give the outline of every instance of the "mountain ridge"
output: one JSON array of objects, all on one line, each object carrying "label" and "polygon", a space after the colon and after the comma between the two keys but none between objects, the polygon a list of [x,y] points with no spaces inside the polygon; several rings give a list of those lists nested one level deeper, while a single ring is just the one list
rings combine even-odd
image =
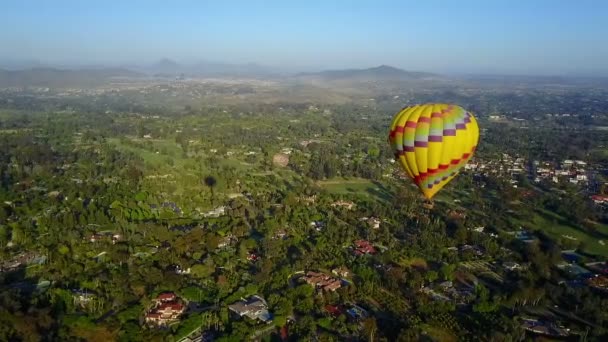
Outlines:
[{"label": "mountain ridge", "polygon": [[318,72],[300,73],[295,76],[300,77],[316,77],[328,80],[366,79],[388,79],[393,80],[418,79],[435,77],[439,77],[439,75],[433,73],[416,71],[409,71],[386,65],[380,65],[380,66],[362,69],[345,69],[327,70]]},{"label": "mountain ridge", "polygon": [[0,87],[21,87],[28,86],[51,87],[67,87],[90,86],[103,84],[112,79],[117,78],[132,78],[143,77],[143,74],[130,70],[122,68],[84,69],[63,69],[47,67],[37,67],[21,70],[10,70],[0,69]]}]

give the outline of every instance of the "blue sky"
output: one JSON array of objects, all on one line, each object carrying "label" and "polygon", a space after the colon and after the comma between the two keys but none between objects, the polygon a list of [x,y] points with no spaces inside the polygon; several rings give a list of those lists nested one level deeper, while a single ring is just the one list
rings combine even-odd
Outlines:
[{"label": "blue sky", "polygon": [[293,69],[364,67],[386,64],[412,70],[444,72],[526,74],[569,74],[608,75],[608,0],[508,0],[346,1],[337,0],[263,1],[178,1],[81,0],[75,1],[47,0],[2,0],[0,7],[0,60],[37,60],[45,63],[112,64],[151,63],[165,56],[183,63],[202,60],[235,63],[256,63]]}]

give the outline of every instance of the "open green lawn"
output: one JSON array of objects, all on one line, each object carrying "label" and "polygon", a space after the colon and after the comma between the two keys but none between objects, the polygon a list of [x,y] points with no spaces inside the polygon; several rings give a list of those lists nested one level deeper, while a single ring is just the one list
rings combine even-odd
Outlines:
[{"label": "open green lawn", "polygon": [[[118,150],[130,152],[136,154],[142,158],[145,162],[158,166],[167,165],[168,158],[174,159],[174,163],[178,164],[182,159],[179,153],[172,153],[169,155],[161,153],[157,153],[143,148],[139,148],[131,145],[122,143],[120,139],[116,138],[109,138],[108,142],[116,147]],[[167,145],[165,142],[163,145]],[[169,151],[174,152],[170,150]]]},{"label": "open green lawn", "polygon": [[[532,226],[542,230],[556,238],[563,238],[565,235],[577,239],[576,242],[585,242],[586,246],[584,251],[593,254],[608,256],[608,238],[605,238],[594,236],[585,229],[569,222],[562,217],[552,212],[545,210],[539,210],[535,212],[532,221]],[[595,227],[599,233],[605,236],[608,236],[608,226],[599,224]],[[605,245],[598,243],[602,239]]]},{"label": "open green lawn", "polygon": [[317,182],[318,185],[329,192],[335,194],[368,196],[372,196],[384,200],[389,200],[392,196],[391,191],[381,184],[370,180],[359,178],[351,178],[347,179],[343,178],[333,178],[331,179]]}]

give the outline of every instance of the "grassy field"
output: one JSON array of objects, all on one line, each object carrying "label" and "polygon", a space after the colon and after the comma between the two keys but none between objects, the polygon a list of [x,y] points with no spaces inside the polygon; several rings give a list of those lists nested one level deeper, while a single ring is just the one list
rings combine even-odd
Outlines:
[{"label": "grassy field", "polygon": [[347,179],[343,178],[335,178],[317,182],[318,185],[329,192],[334,194],[349,195],[356,195],[368,197],[375,197],[384,200],[388,200],[392,197],[392,193],[385,187],[381,184],[370,180],[358,178],[351,178]]},{"label": "grassy field", "polygon": [[[156,166],[160,166],[167,165],[168,158],[172,158],[176,166],[184,162],[183,158],[173,149],[169,149],[167,154],[153,152],[149,150],[137,147],[122,143],[120,139],[116,138],[109,138],[108,142],[113,145],[119,150],[133,153],[139,156],[146,162]],[[159,145],[158,149],[160,150],[161,145],[166,148],[168,144],[164,141],[158,141],[154,142],[154,146]]]},{"label": "grassy field", "polygon": [[[552,212],[544,210],[538,210],[533,217],[531,224],[532,226],[537,228],[556,238],[561,238],[566,236],[574,238],[576,242],[584,242],[586,246],[583,252],[600,255],[608,257],[608,238],[598,237],[594,236],[582,227],[577,226],[569,222],[562,217]],[[599,224],[595,227],[601,235],[608,236],[608,226]],[[602,239],[605,245],[599,244]]]}]

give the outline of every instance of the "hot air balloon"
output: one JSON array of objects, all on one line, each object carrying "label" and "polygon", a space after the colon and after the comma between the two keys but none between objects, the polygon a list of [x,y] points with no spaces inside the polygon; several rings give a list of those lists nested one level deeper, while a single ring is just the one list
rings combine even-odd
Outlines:
[{"label": "hot air balloon", "polygon": [[404,168],[407,174],[421,190],[427,200],[431,200],[434,195],[457,175],[459,171],[471,158],[477,146],[479,138],[479,129],[476,120],[471,113],[456,105],[434,103],[407,107],[403,109],[395,115],[390,128],[389,140],[396,158]]}]

